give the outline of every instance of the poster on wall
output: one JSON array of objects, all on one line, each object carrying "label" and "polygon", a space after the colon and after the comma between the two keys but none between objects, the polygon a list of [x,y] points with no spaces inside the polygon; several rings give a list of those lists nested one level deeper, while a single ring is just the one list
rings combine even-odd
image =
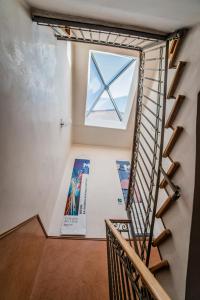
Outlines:
[{"label": "poster on wall", "polygon": [[[128,161],[118,161],[117,159],[116,164],[117,162],[117,168],[119,176],[121,186],[124,199],[125,203],[126,203],[128,196],[129,179],[130,175],[130,162]],[[135,185],[134,194],[134,201],[136,202],[140,202],[142,201],[140,193],[138,189],[137,185]]]},{"label": "poster on wall", "polygon": [[89,174],[90,160],[84,159],[75,159],[69,189],[67,196],[66,206],[65,208],[63,224],[61,228],[61,235],[86,235],[86,208],[87,188],[88,178]]},{"label": "poster on wall", "polygon": [[124,199],[125,203],[126,203],[128,195],[129,175],[130,177],[130,162],[128,161],[119,161],[117,160],[116,162],[121,186]]}]

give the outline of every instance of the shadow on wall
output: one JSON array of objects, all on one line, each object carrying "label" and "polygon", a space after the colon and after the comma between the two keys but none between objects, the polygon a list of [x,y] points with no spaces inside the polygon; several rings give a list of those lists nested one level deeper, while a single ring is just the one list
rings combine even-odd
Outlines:
[{"label": "shadow on wall", "polygon": [[186,295],[185,300],[199,300],[200,296],[200,284],[199,286],[200,270],[199,256],[200,250],[200,217],[199,219],[200,213],[200,155],[199,157],[200,149],[200,93],[199,91],[197,101],[197,109],[196,132],[196,162],[195,181],[193,207],[192,221],[190,239],[189,255],[188,262],[187,278],[186,285]]}]

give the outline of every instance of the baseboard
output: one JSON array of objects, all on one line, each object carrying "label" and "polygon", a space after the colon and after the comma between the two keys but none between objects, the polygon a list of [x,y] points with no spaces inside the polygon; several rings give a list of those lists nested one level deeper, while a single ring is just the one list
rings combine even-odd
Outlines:
[{"label": "baseboard", "polygon": [[94,241],[106,241],[106,238],[89,238],[81,236],[52,236],[50,235],[49,234],[48,239],[61,239],[76,240],[84,240],[91,241],[89,240]]},{"label": "baseboard", "polygon": [[45,237],[49,239],[59,239],[76,240],[99,241],[106,241],[106,238],[90,238],[79,236],[56,236],[48,235],[41,219],[39,215],[38,214],[31,217],[24,221],[12,228],[8,230],[1,234],[0,235],[0,239],[4,238],[5,237],[10,234],[19,229],[36,218],[38,221],[40,225]]},{"label": "baseboard", "polygon": [[40,214],[37,214],[37,218],[39,223],[46,238],[48,238],[48,233],[47,233],[42,221],[39,215]]},{"label": "baseboard", "polygon": [[0,239],[4,238],[5,237],[15,231],[22,227],[26,224],[33,220],[33,219],[38,217],[38,215],[35,215],[31,217],[24,221],[20,223],[14,227],[8,230],[1,234],[0,235]]}]

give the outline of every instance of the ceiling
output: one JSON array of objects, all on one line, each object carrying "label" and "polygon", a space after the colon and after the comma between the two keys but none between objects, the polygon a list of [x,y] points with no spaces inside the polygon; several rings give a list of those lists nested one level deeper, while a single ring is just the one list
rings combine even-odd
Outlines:
[{"label": "ceiling", "polygon": [[25,0],[33,7],[48,10],[53,12],[62,13],[108,21],[118,23],[139,26],[145,28],[159,30],[166,32],[171,32],[180,28],[192,26],[199,22],[200,22],[200,0],[146,0],[142,0],[138,1],[134,0],[125,0],[121,1],[111,0],[58,0],[54,1],[50,0]]}]

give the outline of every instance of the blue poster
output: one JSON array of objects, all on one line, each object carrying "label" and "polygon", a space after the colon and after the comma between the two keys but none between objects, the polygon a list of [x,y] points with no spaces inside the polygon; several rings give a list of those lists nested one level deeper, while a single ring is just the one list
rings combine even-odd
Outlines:
[{"label": "blue poster", "polygon": [[87,187],[87,183],[89,172],[90,160],[84,159],[75,159],[75,160],[72,172],[71,180],[67,196],[65,209],[64,216],[64,220],[63,225],[61,229],[61,234],[72,235],[86,235],[86,203]]},{"label": "blue poster", "polygon": [[117,159],[116,164],[117,162],[117,168],[121,185],[122,191],[124,198],[125,203],[127,201],[128,193],[129,180],[130,172],[130,162],[128,161],[118,161]]}]

